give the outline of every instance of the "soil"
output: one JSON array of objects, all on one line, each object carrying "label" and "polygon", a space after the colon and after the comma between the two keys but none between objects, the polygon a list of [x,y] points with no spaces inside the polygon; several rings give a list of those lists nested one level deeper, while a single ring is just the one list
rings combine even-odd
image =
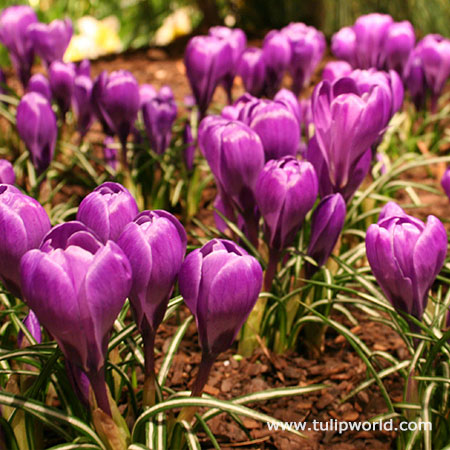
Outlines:
[{"label": "soil", "polygon": [[[297,351],[277,356],[262,345],[251,358],[236,359],[233,349],[221,355],[212,370],[205,392],[221,399],[228,399],[249,393],[277,387],[302,386],[319,383],[327,384],[327,388],[310,394],[266,402],[251,406],[282,421],[323,422],[333,419],[340,421],[364,421],[388,411],[378,388],[374,385],[346,401],[341,401],[345,396],[368,378],[366,366],[344,338],[330,329],[326,333],[325,350],[320,358],[312,360]],[[222,448],[333,450],[370,449],[379,450],[394,448],[395,432],[367,431],[338,433],[331,431],[306,431],[303,439],[290,433],[269,431],[266,425],[249,419],[242,419],[249,432],[248,436],[227,414],[221,414],[208,423]],[[190,91],[180,54],[167,53],[163,50],[149,49],[144,51],[104,58],[92,63],[92,75],[96,76],[103,70],[111,71],[121,69],[130,70],[140,83],[152,83],[157,89],[166,84],[173,89],[175,97],[181,108],[185,97]],[[408,357],[406,347],[398,335],[385,325],[371,321],[357,311],[351,311],[360,323],[353,328],[345,317],[336,314],[334,318],[347,326],[372,349],[384,351],[402,360]],[[201,357],[195,324],[191,324],[176,356],[167,382],[170,387],[176,390],[189,389],[188,382],[194,379]],[[422,202],[428,206],[414,210],[414,214],[423,219],[431,212],[441,218],[450,217],[450,206],[446,196],[424,193],[421,197]],[[174,319],[160,326],[156,341],[156,348],[161,352],[156,361],[158,368],[177,326]],[[444,168],[441,166],[430,171],[423,169],[407,174],[404,178],[436,185]],[[394,401],[402,401],[404,382],[397,374],[384,379],[385,387]],[[197,217],[203,222],[212,223],[212,209],[203,209]],[[218,88],[213,101],[223,105],[226,101],[224,90]],[[244,92],[243,86],[236,82],[233,94],[236,99]],[[202,447],[206,449],[213,447],[206,436],[201,434]],[[97,123],[91,135],[100,140],[100,128]],[[411,203],[406,194],[401,194],[398,199],[400,203]],[[207,191],[205,204],[211,203],[214,193]],[[180,318],[186,317],[188,311],[182,307]]]}]

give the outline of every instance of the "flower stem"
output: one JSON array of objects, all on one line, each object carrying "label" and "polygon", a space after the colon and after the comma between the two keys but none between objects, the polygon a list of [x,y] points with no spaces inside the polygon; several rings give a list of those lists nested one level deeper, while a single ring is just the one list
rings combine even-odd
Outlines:
[{"label": "flower stem", "polygon": [[87,373],[89,380],[97,402],[98,407],[111,417],[112,415],[111,410],[108,398],[107,388],[105,378],[104,366],[99,371],[95,371]]}]

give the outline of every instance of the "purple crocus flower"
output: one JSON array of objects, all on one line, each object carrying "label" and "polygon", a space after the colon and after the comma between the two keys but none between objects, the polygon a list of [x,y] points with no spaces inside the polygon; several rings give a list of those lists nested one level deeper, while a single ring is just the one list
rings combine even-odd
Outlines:
[{"label": "purple crocus flower", "polygon": [[231,48],[231,64],[222,81],[224,87],[228,97],[229,104],[232,104],[232,96],[231,92],[238,62],[242,53],[246,47],[247,41],[245,33],[239,28],[233,29],[223,26],[216,26],[209,29],[209,35],[225,40]]},{"label": "purple crocus flower", "polygon": [[16,118],[17,128],[19,135],[24,141],[30,153],[31,159],[38,175],[45,171],[48,167],[53,158],[56,143],[57,133],[57,128],[56,117],[49,103],[41,94],[34,92],[30,92],[23,96],[18,106]]},{"label": "purple crocus flower", "polygon": [[63,119],[70,108],[74,90],[75,72],[73,64],[69,63],[64,63],[60,61],[56,60],[50,66],[48,71],[49,75],[50,86],[53,97],[56,101]]},{"label": "purple crocus flower", "polygon": [[323,70],[322,75],[322,79],[331,82],[331,83],[338,79],[349,75],[352,71],[352,66],[348,62],[344,61],[332,61],[327,63]]},{"label": "purple crocus flower", "polygon": [[258,134],[240,121],[230,121],[218,116],[208,116],[201,122],[199,130],[199,147],[206,159],[216,180],[220,195],[224,201],[233,203],[239,210],[243,216],[247,229],[247,234],[253,244],[257,246],[258,223],[254,213],[255,209],[254,188],[258,175],[264,165],[264,150]]},{"label": "purple crocus flower", "polygon": [[[31,335],[36,341],[37,343],[41,343],[42,339],[42,335],[41,331],[40,324],[34,312],[31,309],[26,317],[23,321],[23,323]],[[17,337],[17,345],[20,349],[30,344],[26,338],[25,339],[24,333],[20,330]]]},{"label": "purple crocus flower", "polygon": [[198,375],[192,390],[192,395],[199,395],[207,381],[210,369],[218,354],[230,348],[238,333],[256,303],[262,285],[262,270],[257,260],[251,256],[235,243],[227,240],[214,239],[188,255],[183,264],[179,276],[180,292],[196,320],[202,352],[202,360]]},{"label": "purple crocus flower", "polygon": [[135,200],[128,190],[118,183],[112,182],[106,182],[99,186],[92,192],[83,199],[79,206],[76,218],[87,226],[96,233],[100,240],[105,243],[109,240],[117,241],[125,226],[133,220],[138,213],[138,208]]},{"label": "purple crocus flower", "polygon": [[384,44],[383,55],[384,63],[387,69],[394,70],[401,76],[402,76],[404,68],[408,60],[409,56],[415,45],[415,33],[412,25],[408,20],[391,24],[387,33]]},{"label": "purple crocus flower", "polygon": [[84,137],[91,126],[94,118],[94,114],[92,104],[92,96],[93,82],[87,75],[77,75],[74,80],[73,103],[73,107],[77,120],[77,129],[81,136]]},{"label": "purple crocus flower", "polygon": [[193,93],[200,112],[200,116],[203,117],[211,101],[215,90],[218,85],[228,73],[233,61],[233,56],[231,48],[227,41],[213,36],[194,36],[188,43],[185,51],[184,60],[187,75]]},{"label": "purple crocus flower", "polygon": [[280,30],[288,38],[291,48],[291,55],[289,68],[293,79],[292,91],[298,96],[301,91],[309,82],[312,74],[323,56],[326,46],[325,35],[313,27],[308,26],[303,23],[292,23]]},{"label": "purple crocus flower", "polygon": [[[278,160],[269,160],[259,174],[254,191],[258,208],[264,220],[265,226],[265,232],[270,250],[268,272],[274,270],[279,260],[280,252],[290,245],[302,225],[308,211],[312,209],[318,194],[318,180],[313,166],[308,161],[300,161],[291,156],[286,156]],[[270,276],[266,275],[265,284],[265,290],[269,291],[272,284],[273,272]]]},{"label": "purple crocus flower", "polygon": [[107,82],[108,82],[108,75],[106,71],[102,71],[95,79],[93,85],[91,99],[94,113],[101,124],[104,133],[108,136],[114,135],[114,131],[110,127],[107,120],[106,113],[103,109],[102,104],[102,100]]},{"label": "purple crocus flower", "polygon": [[422,60],[425,77],[428,86],[431,91],[432,97],[432,111],[436,111],[437,101],[442,92],[446,82],[450,76],[450,40],[439,35],[435,34],[425,36],[419,43],[417,47],[417,52]]},{"label": "purple crocus flower", "polygon": [[40,94],[46,98],[50,104],[52,100],[52,95],[49,81],[45,75],[38,73],[32,76],[29,80],[26,91],[29,92],[36,92]]},{"label": "purple crocus flower", "polygon": [[70,19],[67,18],[63,20],[53,20],[50,24],[40,23],[32,24],[28,29],[28,35],[33,42],[34,48],[36,52],[48,66],[55,61],[61,61],[72,37],[73,31],[72,23]]},{"label": "purple crocus flower", "polygon": [[246,91],[255,96],[259,97],[263,95],[265,87],[266,71],[266,66],[264,60],[263,52],[261,49],[254,47],[248,47],[241,55],[236,69],[237,73],[242,79]]},{"label": "purple crocus flower", "polygon": [[103,142],[103,152],[105,163],[111,167],[114,171],[117,170],[118,158],[118,151],[116,147],[114,146],[115,142],[114,140],[115,139],[110,136],[106,136]]},{"label": "purple crocus flower", "polygon": [[443,266],[447,250],[447,235],[443,225],[435,216],[428,216],[426,224],[415,218],[404,213],[397,215],[388,215],[369,227],[366,234],[366,249],[367,257],[373,273],[384,293],[396,310],[409,314],[420,320],[427,305],[429,289]]},{"label": "purple crocus flower", "polygon": [[306,274],[308,278],[312,277],[319,267],[323,266],[326,262],[331,254],[342,231],[344,225],[346,213],[346,205],[344,199],[341,194],[338,193],[325,196],[314,211],[311,222],[311,234],[307,254],[317,262],[317,267],[307,262],[305,268]]},{"label": "purple crocus flower", "polygon": [[284,88],[277,92],[277,93],[274,97],[274,101],[282,104],[288,108],[293,114],[296,118],[299,124],[299,127],[301,127],[302,118],[302,114],[301,105],[296,95],[291,91]]},{"label": "purple crocus flower", "polygon": [[276,30],[271,30],[265,37],[263,43],[263,57],[266,68],[266,95],[272,97],[280,88],[284,74],[291,61],[292,52],[289,40],[285,34]]},{"label": "purple crocus flower", "polygon": [[177,115],[177,108],[171,88],[167,86],[163,86],[157,95],[147,102],[142,105],[142,115],[146,131],[150,141],[152,149],[161,156],[166,150],[170,144],[172,133],[172,127]]},{"label": "purple crocus flower", "polygon": [[443,175],[441,179],[441,185],[445,192],[447,196],[450,200],[450,168],[447,168]]},{"label": "purple crocus flower", "polygon": [[157,96],[158,94],[157,90],[150,84],[143,84],[139,86],[139,96],[140,100],[139,105],[139,109],[142,109],[143,105],[147,103]]},{"label": "purple crocus flower", "polygon": [[327,81],[323,81],[315,88],[312,99],[312,108],[317,140],[321,152],[329,172],[330,180],[335,192],[340,192],[349,182],[350,170],[376,140],[386,125],[386,112],[391,110],[391,97],[379,86],[373,86],[369,92],[361,95],[356,83],[352,79],[344,77],[331,84]]},{"label": "purple crocus flower", "polygon": [[425,76],[423,61],[416,47],[412,52],[411,52],[403,73],[403,78],[406,86],[411,96],[413,102],[417,110],[419,110],[423,108],[425,104],[427,88],[427,84]]},{"label": "purple crocus flower", "polygon": [[7,184],[14,185],[16,179],[14,170],[13,166],[8,160],[4,159],[0,159],[0,184]]},{"label": "purple crocus flower", "polygon": [[117,242],[127,256],[132,268],[133,280],[130,295],[130,300],[137,326],[143,337],[145,356],[145,373],[147,377],[154,374],[154,342],[156,331],[162,321],[179,271],[184,258],[187,242],[186,232],[180,222],[170,213],[160,210],[153,211],[143,211],[131,222],[124,229]]},{"label": "purple crocus flower", "polygon": [[77,77],[78,76],[85,76],[90,78],[91,76],[91,65],[90,60],[86,59],[83,59],[83,60],[75,64],[75,69]]},{"label": "purple crocus flower", "polygon": [[93,97],[97,97],[95,102],[100,110],[102,117],[107,124],[109,129],[113,130],[118,136],[125,152],[127,138],[137,117],[140,99],[139,90],[139,86],[135,78],[130,72],[123,70],[112,72],[109,77],[105,72],[93,87]]},{"label": "purple crocus flower", "polygon": [[239,119],[245,123],[257,133],[261,139],[264,149],[266,161],[280,158],[286,155],[295,155],[299,147],[300,135],[300,129],[297,117],[292,113],[292,108],[279,101],[267,101],[256,100],[256,101],[247,103],[240,113]]},{"label": "purple crocus flower", "polygon": [[45,237],[40,248],[27,252],[23,257],[21,263],[21,277],[24,295],[28,304],[33,310],[41,323],[54,337],[67,360],[85,372],[89,379],[99,407],[107,414],[111,414],[104,375],[105,360],[111,329],[130,291],[132,275],[131,268],[127,258],[118,245],[110,241],[103,245],[87,227],[78,222],[69,222],[54,227]]},{"label": "purple crocus flower", "polygon": [[383,64],[383,52],[385,40],[393,21],[392,17],[386,14],[374,13],[361,16],[354,23],[353,30],[355,34],[356,44],[356,54],[357,66],[364,69],[373,68],[377,68],[381,69]]},{"label": "purple crocus flower", "polygon": [[357,67],[356,54],[356,36],[353,28],[349,27],[344,27],[334,34],[331,41],[331,50],[334,55],[339,59],[346,61],[353,67]]},{"label": "purple crocus flower", "polygon": [[0,41],[8,49],[13,67],[24,88],[25,88],[30,77],[32,64],[34,59],[34,50],[33,41],[28,35],[27,31],[30,25],[38,22],[37,16],[31,7],[27,6],[11,6],[3,10],[0,15]]},{"label": "purple crocus flower", "polygon": [[22,193],[12,185],[6,184],[0,184],[0,223],[2,239],[0,242],[0,279],[5,287],[12,293],[17,296],[21,296],[20,271],[20,261],[23,255],[29,250],[38,247],[43,237],[50,229],[50,221],[44,208],[34,199]]}]

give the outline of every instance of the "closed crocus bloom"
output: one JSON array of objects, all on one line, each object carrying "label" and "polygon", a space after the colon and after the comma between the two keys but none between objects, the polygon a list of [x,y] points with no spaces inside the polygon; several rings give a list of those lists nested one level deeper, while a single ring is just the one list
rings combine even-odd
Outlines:
[{"label": "closed crocus bloom", "polygon": [[386,125],[386,113],[391,107],[391,99],[380,86],[375,86],[367,93],[361,95],[356,84],[352,79],[344,77],[331,84],[327,81],[323,81],[315,88],[312,99],[312,109],[316,135],[318,144],[327,165],[331,182],[336,192],[340,192],[349,182],[350,170],[366,151],[376,140]]},{"label": "closed crocus bloom", "polygon": [[9,161],[4,159],[0,159],[0,184],[8,184],[13,185],[15,182],[15,174],[14,169],[12,165]]},{"label": "closed crocus bloom", "polygon": [[372,152],[371,147],[367,149],[360,158],[355,160],[350,167],[349,171],[349,175],[347,183],[340,187],[333,184],[330,178],[330,172],[322,153],[317,142],[316,135],[309,140],[306,152],[305,157],[314,167],[318,178],[319,188],[319,193],[321,198],[334,193],[340,193],[346,202],[350,200],[367,175],[370,169],[372,160]]},{"label": "closed crocus bloom", "polygon": [[358,67],[366,69],[373,67],[381,69],[383,62],[383,52],[385,40],[390,27],[393,23],[392,17],[386,14],[373,13],[361,16],[355,21],[353,28],[356,39],[356,58]]},{"label": "closed crocus bloom", "polygon": [[184,60],[187,75],[193,93],[200,112],[201,118],[205,115],[216,88],[220,82],[228,72],[232,64],[233,59],[232,50],[227,41],[213,36],[194,36],[188,43],[185,51]]},{"label": "closed crocus bloom", "polygon": [[33,42],[28,35],[28,27],[32,24],[38,22],[37,16],[31,7],[27,6],[11,6],[3,10],[0,16],[0,41],[8,49],[13,66],[23,86],[26,87],[29,79],[34,58],[34,51]]},{"label": "closed crocus bloom", "polygon": [[22,193],[16,188],[8,184],[0,184],[0,224],[2,239],[0,243],[0,278],[5,287],[12,293],[17,296],[21,296],[20,281],[20,261],[23,255],[29,250],[39,246],[43,237],[50,229],[50,221],[46,212],[42,206],[34,199]]},{"label": "closed crocus bloom", "polygon": [[87,76],[83,75],[77,75],[74,81],[73,102],[73,107],[77,120],[77,128],[81,136],[85,136],[93,121],[94,115],[91,98],[92,98],[93,81]]},{"label": "closed crocus bloom", "polygon": [[67,112],[70,108],[74,91],[75,72],[73,64],[69,63],[64,63],[60,61],[54,61],[49,68],[49,78],[52,95],[59,107],[62,116],[64,117]]},{"label": "closed crocus bloom", "polygon": [[106,71],[102,71],[95,79],[93,84],[92,93],[92,98],[91,96],[93,110],[97,118],[101,124],[103,130],[106,135],[110,136],[114,135],[114,131],[110,127],[107,120],[106,113],[102,107],[102,100],[105,89],[106,84],[108,80],[108,75]]},{"label": "closed crocus bloom", "polygon": [[57,133],[57,128],[56,117],[49,103],[41,94],[34,92],[30,92],[23,96],[18,106],[16,118],[17,128],[19,135],[24,141],[30,153],[31,159],[38,175],[47,169],[53,157],[56,143]]},{"label": "closed crocus bloom", "polygon": [[384,293],[395,309],[409,314],[420,320],[427,305],[429,289],[443,266],[447,250],[447,235],[443,225],[435,216],[428,216],[426,224],[419,220],[404,213],[400,215],[390,215],[370,226],[366,234],[366,254],[373,273]]},{"label": "closed crocus bloom", "polygon": [[287,155],[295,155],[299,147],[300,137],[300,128],[296,117],[290,108],[280,102],[261,101],[253,105],[248,104],[241,112],[240,119],[249,125],[259,136],[263,145],[265,154],[266,161],[273,159],[277,159]]},{"label": "closed crocus bloom", "polygon": [[277,93],[274,97],[274,101],[282,104],[288,108],[293,114],[296,118],[299,124],[299,127],[301,127],[302,114],[301,107],[300,103],[296,95],[291,91],[284,88],[277,92]]},{"label": "closed crocus bloom", "polygon": [[422,109],[425,104],[427,85],[423,63],[423,61],[416,48],[411,53],[403,73],[403,78],[406,86],[411,96],[413,102],[417,110]]},{"label": "closed crocus bloom", "polygon": [[322,58],[326,47],[325,37],[322,33],[314,28],[301,23],[292,23],[281,30],[286,35],[291,45],[291,51],[290,70],[293,80],[293,84],[292,89],[297,96],[308,83],[313,72]]},{"label": "closed crocus bloom", "polygon": [[338,58],[348,62],[352,67],[356,67],[356,38],[355,33],[351,27],[344,27],[334,34],[332,38],[331,45],[331,50],[334,55]]},{"label": "closed crocus bloom", "polygon": [[[100,97],[98,101],[101,110],[109,128],[113,130],[118,136],[123,148],[125,148],[128,135],[129,135],[133,125],[136,120],[139,107],[140,98],[139,93],[139,86],[135,78],[130,72],[124,70],[120,70],[111,73],[106,79],[100,90]],[[97,94],[94,89],[93,95]]]},{"label": "closed crocus bloom", "polygon": [[177,107],[174,99],[172,90],[167,86],[161,88],[157,96],[142,105],[142,115],[146,131],[150,141],[153,150],[158,154],[162,155],[169,146],[172,135],[172,127],[177,115]]},{"label": "closed crocus bloom", "polygon": [[227,93],[228,98],[230,105],[232,102],[232,97],[231,92],[238,62],[242,53],[246,47],[247,41],[245,33],[240,28],[233,29],[223,26],[216,26],[209,29],[209,35],[225,40],[231,48],[231,64],[227,72],[222,81],[224,87]]},{"label": "closed crocus bloom", "polygon": [[427,84],[431,91],[432,95],[432,110],[435,111],[438,97],[440,96],[444,88],[446,82],[450,76],[450,40],[441,36],[436,34],[428,35],[418,43],[417,50],[423,62],[423,67]]},{"label": "closed crocus bloom", "polygon": [[346,212],[346,204],[341,194],[338,193],[329,195],[323,198],[313,213],[311,223],[311,234],[307,254],[317,262],[317,267],[307,262],[305,269],[308,278],[312,277],[319,267],[325,264],[332,252],[335,246],[344,225]]},{"label": "closed crocus bloom", "polygon": [[75,67],[76,75],[79,76],[86,76],[90,78],[91,74],[91,67],[90,60],[86,59],[83,59],[83,60],[77,63],[76,63]]},{"label": "closed crocus bloom", "polygon": [[158,95],[158,93],[156,89],[150,84],[143,84],[139,86],[139,99],[140,97],[139,105],[139,109],[141,109],[143,105],[150,101]]},{"label": "closed crocus bloom", "polygon": [[135,200],[128,190],[118,183],[112,182],[106,182],[99,186],[92,192],[85,197],[80,204],[77,214],[77,220],[83,223],[96,233],[100,240],[105,243],[109,240],[117,241],[125,226],[133,220],[138,213],[138,208]]},{"label": "closed crocus bloom", "polygon": [[265,86],[266,70],[266,66],[264,61],[263,52],[260,48],[250,47],[245,50],[241,55],[237,67],[237,73],[242,79],[245,89],[251,94],[257,97],[263,96]]},{"label": "closed crocus bloom", "polygon": [[49,65],[54,61],[61,61],[72,37],[73,31],[72,23],[70,19],[67,18],[63,20],[53,20],[50,24],[40,23],[36,23],[29,27],[28,33],[33,42],[36,53]]},{"label": "closed crocus bloom", "polygon": [[265,37],[263,44],[263,56],[266,69],[266,94],[271,98],[280,88],[284,74],[290,63],[292,53],[290,43],[286,35],[276,30],[272,30]]},{"label": "closed crocus bloom", "polygon": [[130,296],[130,300],[135,316],[135,320],[144,340],[146,362],[145,367],[147,376],[154,372],[154,340],[156,331],[163,319],[171,293],[185,255],[187,240],[186,233],[180,222],[170,213],[160,210],[153,211],[143,211],[131,222],[126,226],[117,242],[127,256],[130,262],[133,274],[133,281]]},{"label": "closed crocus bloom", "polygon": [[[34,312],[31,309],[26,317],[23,321],[23,323],[31,335],[35,340],[39,344],[42,340],[42,335],[41,331],[40,324]],[[17,344],[20,349],[28,345],[31,345],[26,338],[24,340],[24,333],[20,330],[17,337]]]},{"label": "closed crocus bloom", "polygon": [[450,168],[447,168],[447,169],[441,179],[441,185],[443,188],[446,194],[449,198],[450,200]]},{"label": "closed crocus bloom", "polygon": [[289,245],[301,227],[307,213],[314,205],[318,192],[318,180],[313,166],[308,162],[298,160],[291,156],[287,156],[278,160],[272,160],[268,162],[260,173],[255,188],[256,203],[265,223],[269,246],[276,250],[281,251]]},{"label": "closed crocus bloom", "polygon": [[352,72],[352,66],[348,62],[344,61],[334,61],[327,63],[323,70],[322,79],[327,81],[332,82],[339,78],[347,76]]},{"label": "closed crocus bloom", "polygon": [[130,291],[132,274],[128,259],[118,245],[110,241],[103,245],[86,226],[78,222],[69,222],[54,227],[45,237],[40,248],[27,252],[21,260],[21,277],[24,295],[29,306],[34,311],[40,322],[56,340],[67,360],[85,372],[88,377],[100,408],[110,415],[110,409],[104,377],[105,360],[111,329]]},{"label": "closed crocus bloom", "polygon": [[383,56],[385,65],[388,69],[395,70],[401,76],[410,54],[414,47],[415,43],[415,33],[412,24],[408,21],[392,23],[388,30],[384,44]]},{"label": "closed crocus bloom", "polygon": [[36,92],[40,94],[46,98],[50,103],[52,99],[52,95],[49,81],[45,75],[39,73],[33,75],[30,79],[27,85],[27,92]]},{"label": "closed crocus bloom", "polygon": [[197,379],[192,391],[193,395],[198,395],[206,382],[211,366],[218,354],[230,348],[240,329],[256,303],[262,285],[262,270],[258,261],[233,242],[226,240],[214,239],[188,255],[183,263],[179,276],[180,292],[196,320],[202,352],[202,362]]}]

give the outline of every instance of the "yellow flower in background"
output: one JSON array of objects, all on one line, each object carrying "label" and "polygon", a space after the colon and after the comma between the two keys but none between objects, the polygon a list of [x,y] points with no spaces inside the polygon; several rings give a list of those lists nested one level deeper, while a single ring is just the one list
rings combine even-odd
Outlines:
[{"label": "yellow flower in background", "polygon": [[193,8],[188,7],[184,7],[177,10],[166,18],[160,28],[156,32],[153,41],[154,44],[163,46],[168,44],[178,37],[188,34],[192,31],[192,20]]},{"label": "yellow flower in background", "polygon": [[117,17],[111,16],[100,21],[90,16],[85,16],[77,21],[78,34],[74,35],[68,47],[64,56],[64,61],[78,61],[87,58],[91,59],[106,54],[122,51],[122,44],[118,34],[120,26]]}]

